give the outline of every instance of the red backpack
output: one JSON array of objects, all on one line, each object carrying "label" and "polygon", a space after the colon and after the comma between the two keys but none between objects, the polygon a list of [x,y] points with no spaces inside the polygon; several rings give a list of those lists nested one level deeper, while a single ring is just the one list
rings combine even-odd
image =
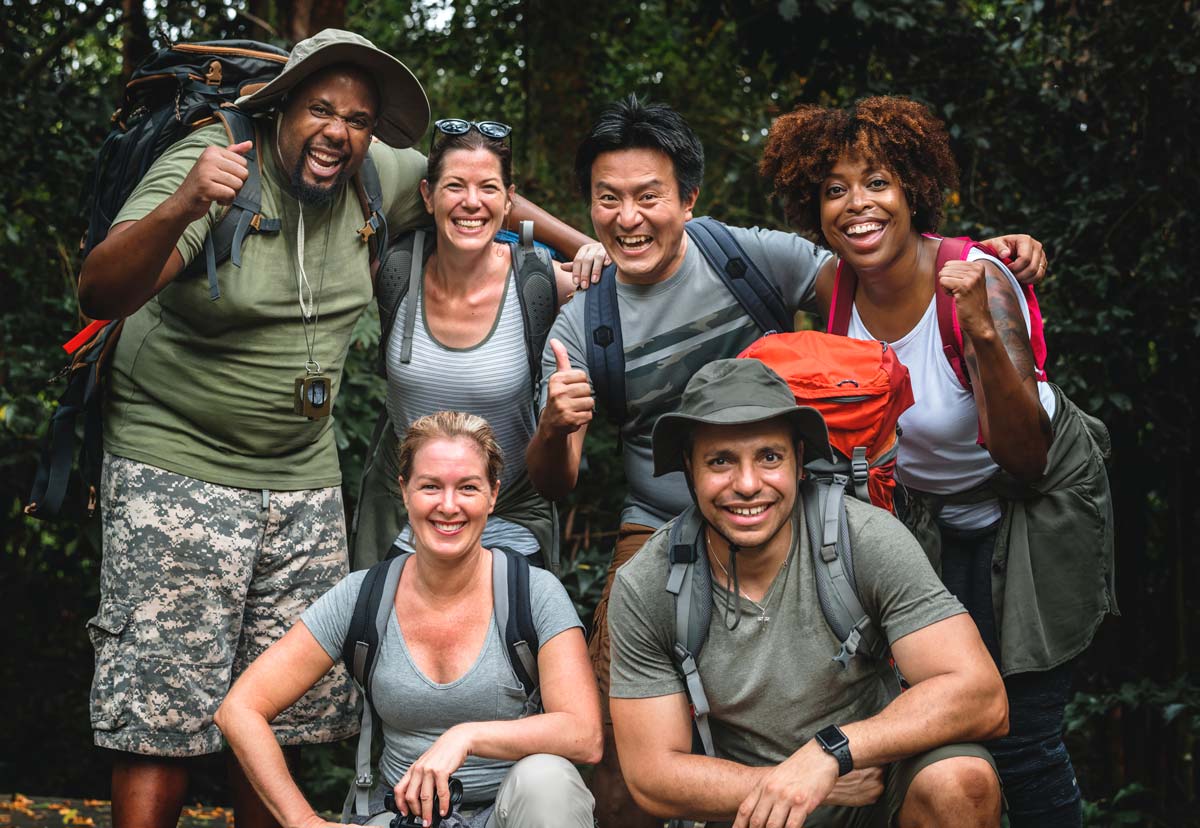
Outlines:
[{"label": "red backpack", "polygon": [[914,403],[908,371],[885,342],[850,339],[813,331],[768,335],[751,344],[739,357],[759,359],[778,374],[789,384],[798,404],[815,407],[824,417],[835,456],[834,464],[819,458],[805,462],[805,473],[820,479],[842,474],[858,499],[894,512],[893,498],[898,429],[896,424],[902,412]]},{"label": "red backpack", "polygon": [[[937,321],[944,354],[963,388],[971,392],[972,388],[963,355],[963,339],[953,298],[942,290],[935,290]],[[839,260],[828,318],[827,332],[847,336],[857,282],[857,274]],[[1030,337],[1037,381],[1048,381],[1044,366],[1047,356],[1043,319],[1033,286],[1022,284],[1021,289],[1028,307],[1030,319]],[[999,258],[994,249],[965,237],[940,237],[925,233],[926,238],[940,239],[934,271],[938,274],[946,263],[953,260],[966,260],[971,249],[976,247],[991,256]]]}]

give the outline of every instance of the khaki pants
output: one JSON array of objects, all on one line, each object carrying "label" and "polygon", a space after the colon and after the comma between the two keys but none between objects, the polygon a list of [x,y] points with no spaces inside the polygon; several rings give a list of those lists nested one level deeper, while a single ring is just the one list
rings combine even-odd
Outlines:
[{"label": "khaki pants", "polygon": [[611,724],[608,699],[610,683],[610,640],[607,622],[607,608],[617,569],[633,557],[656,529],[638,524],[620,524],[613,556],[608,571],[602,595],[594,613],[592,634],[589,643],[589,653],[599,686],[604,724]]}]

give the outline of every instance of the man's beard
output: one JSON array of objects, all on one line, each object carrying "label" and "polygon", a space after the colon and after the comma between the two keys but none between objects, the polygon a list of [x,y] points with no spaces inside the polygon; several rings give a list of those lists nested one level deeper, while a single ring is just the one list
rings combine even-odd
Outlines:
[{"label": "man's beard", "polygon": [[333,181],[325,185],[318,185],[310,184],[304,180],[303,175],[305,161],[309,151],[312,139],[308,140],[304,145],[291,173],[291,189],[293,194],[302,205],[313,207],[325,207],[332,201],[334,194],[347,177],[346,169],[344,165]]}]

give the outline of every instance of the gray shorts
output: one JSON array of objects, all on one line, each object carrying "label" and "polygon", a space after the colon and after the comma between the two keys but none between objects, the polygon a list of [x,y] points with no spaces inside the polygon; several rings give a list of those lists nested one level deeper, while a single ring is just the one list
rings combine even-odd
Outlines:
[{"label": "gray shorts", "polygon": [[[250,662],[291,627],[304,609],[347,574],[347,551],[342,500],[339,487],[289,492],[238,489],[208,483],[124,458],[106,454],[102,478],[103,551],[100,610],[86,625],[95,650],[95,671],[91,693],[91,719],[97,746],[146,755],[184,757],[217,752],[224,742],[212,719],[231,684]],[[357,732],[356,691],[340,662],[307,693],[273,722],[273,730],[282,745],[310,744],[339,740]]]}]

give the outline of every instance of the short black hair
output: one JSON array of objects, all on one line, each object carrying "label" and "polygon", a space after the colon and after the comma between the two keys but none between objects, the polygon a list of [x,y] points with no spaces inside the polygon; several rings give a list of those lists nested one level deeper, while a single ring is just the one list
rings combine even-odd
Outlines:
[{"label": "short black hair", "polygon": [[672,160],[681,200],[700,190],[704,171],[704,152],[699,138],[681,115],[665,104],[643,103],[633,93],[606,108],[579,146],[575,162],[575,173],[581,194],[585,201],[590,200],[591,175],[592,165],[600,154],[611,151],[647,148],[661,151]]}]

